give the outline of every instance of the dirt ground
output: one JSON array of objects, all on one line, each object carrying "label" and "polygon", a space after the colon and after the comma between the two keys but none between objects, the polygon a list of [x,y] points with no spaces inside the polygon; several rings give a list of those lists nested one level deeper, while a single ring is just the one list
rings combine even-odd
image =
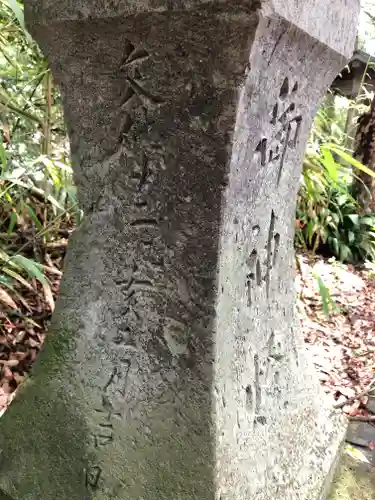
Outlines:
[{"label": "dirt ground", "polygon": [[[297,305],[307,349],[314,363],[323,389],[332,399],[332,404],[340,406],[349,419],[348,439],[362,445],[347,444],[334,479],[328,500],[375,500],[375,427],[372,421],[374,408],[373,398],[367,395],[375,393],[369,390],[374,382],[375,363],[375,273],[373,269],[364,267],[356,268],[316,257],[312,258],[305,255],[299,255],[297,263],[298,272],[296,279]],[[355,396],[364,393],[360,398]]]},{"label": "dirt ground", "polygon": [[332,260],[328,261],[318,257],[310,258],[301,254],[297,258],[299,271],[296,278],[297,306],[301,322],[301,326],[307,349],[311,356],[323,389],[332,399],[333,404],[342,404],[344,411],[348,416],[367,415],[362,406],[367,401],[366,396],[344,405],[346,401],[367,389],[374,379],[375,363],[375,270],[347,266]]}]

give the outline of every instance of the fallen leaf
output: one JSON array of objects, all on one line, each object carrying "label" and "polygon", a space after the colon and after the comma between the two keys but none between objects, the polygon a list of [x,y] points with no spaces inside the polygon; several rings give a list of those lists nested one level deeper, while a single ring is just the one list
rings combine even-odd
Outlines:
[{"label": "fallen leaf", "polygon": [[19,311],[19,309],[18,307],[12,298],[7,291],[0,287],[0,302],[1,302],[12,309]]},{"label": "fallen leaf", "polygon": [[32,338],[30,337],[26,342],[29,346],[34,348],[35,347],[39,347],[40,345],[40,343]]},{"label": "fallen leaf", "polygon": [[24,360],[27,356],[27,352],[21,352],[17,351],[19,352],[14,352],[10,354],[9,359],[9,361],[14,360],[20,361]]},{"label": "fallen leaf", "polygon": [[0,364],[1,364],[6,367],[14,367],[18,365],[19,364],[19,360],[15,359],[1,360],[0,358]]},{"label": "fallen leaf", "polygon": [[4,378],[9,379],[13,379],[13,374],[9,367],[8,366],[4,366],[3,369],[3,374]]},{"label": "fallen leaf", "polygon": [[45,283],[43,283],[43,288],[45,299],[48,305],[51,312],[53,312],[55,307],[55,304],[51,288],[49,284]]},{"label": "fallen leaf", "polygon": [[356,416],[358,414],[358,410],[360,406],[361,402],[357,400],[351,405],[350,410],[348,414],[350,415],[348,416]]}]

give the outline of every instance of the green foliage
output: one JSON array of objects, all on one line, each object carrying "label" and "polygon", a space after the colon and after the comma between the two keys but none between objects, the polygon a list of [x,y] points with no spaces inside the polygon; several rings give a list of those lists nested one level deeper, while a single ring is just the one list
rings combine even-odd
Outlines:
[{"label": "green foliage", "polygon": [[31,281],[36,280],[44,286],[49,286],[45,274],[44,245],[57,237],[62,223],[64,227],[71,227],[80,222],[83,213],[79,210],[69,162],[69,152],[65,134],[59,93],[54,87],[51,72],[38,47],[25,28],[22,4],[16,0],[0,0],[0,127],[2,134],[0,145],[0,288],[17,293],[16,288],[20,286],[32,291]]},{"label": "green foliage", "polygon": [[[366,260],[375,260],[375,214],[362,214],[358,204],[352,195],[352,184],[358,170],[375,177],[375,173],[352,157],[351,151],[343,146],[349,141],[345,131],[345,122],[342,109],[335,115],[330,114],[327,104],[318,112],[310,138],[303,168],[302,182],[298,197],[297,214],[296,244],[300,247],[316,252],[334,256],[344,262],[362,262]],[[363,108],[362,99],[358,99],[359,105]]]},{"label": "green foliage", "polygon": [[62,113],[59,95],[54,89],[50,70],[38,47],[26,30],[24,24],[22,6],[15,0],[0,0],[0,120],[5,138],[7,138],[8,146],[14,158],[21,162],[28,157],[34,157],[42,153],[48,155],[61,143],[62,121]]},{"label": "green foliage", "polygon": [[367,274],[370,279],[375,280],[375,264],[374,262],[366,261],[365,264],[365,269],[367,270]]},{"label": "green foliage", "polygon": [[312,272],[313,276],[316,280],[322,304],[323,311],[326,318],[330,317],[331,313],[334,313],[338,312],[338,308],[333,298],[329,289],[324,282],[321,276],[315,271]]},{"label": "green foliage", "polygon": [[72,174],[69,166],[60,162],[51,160],[45,157],[41,157],[23,167],[12,168],[11,162],[6,161],[0,175],[0,288],[2,284],[12,289],[6,277],[10,277],[30,290],[30,286],[25,278],[35,278],[42,284],[47,283],[44,274],[44,265],[33,258],[29,258],[19,253],[30,246],[28,241],[14,253],[13,237],[18,235],[28,228],[32,228],[32,236],[35,245],[39,245],[54,238],[61,222],[70,217],[75,218],[75,223],[79,223],[82,215],[78,207],[75,191],[72,181]]},{"label": "green foliage", "polygon": [[32,42],[31,37],[29,36],[25,27],[25,23],[23,10],[20,4],[17,0],[2,0],[3,5],[7,6],[12,12],[16,18],[18,22],[18,24],[21,29],[23,33],[28,39],[28,41]]}]

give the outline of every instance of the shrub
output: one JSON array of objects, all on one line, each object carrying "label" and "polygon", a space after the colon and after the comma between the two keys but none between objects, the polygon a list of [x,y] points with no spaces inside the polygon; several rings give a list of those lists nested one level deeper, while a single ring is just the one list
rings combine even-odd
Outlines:
[{"label": "shrub", "polygon": [[296,246],[315,252],[319,252],[336,258],[344,262],[358,262],[368,260],[375,261],[375,214],[362,214],[358,204],[351,194],[353,180],[356,176],[355,172],[360,170],[374,176],[373,172],[352,157],[351,152],[343,146],[347,141],[345,134],[338,125],[339,120],[335,120],[327,111],[326,106],[321,108],[316,118],[310,139],[303,167],[302,180],[297,202]]}]

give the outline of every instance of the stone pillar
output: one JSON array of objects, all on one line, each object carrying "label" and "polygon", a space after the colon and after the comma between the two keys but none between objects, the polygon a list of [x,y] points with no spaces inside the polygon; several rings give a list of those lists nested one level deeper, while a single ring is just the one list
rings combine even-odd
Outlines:
[{"label": "stone pillar", "polygon": [[350,0],[248,0],[25,0],[29,28],[47,55],[62,91],[76,183],[86,216],[71,241],[58,305],[46,344],[30,378],[2,420],[0,439],[0,488],[15,500],[317,500],[343,437],[343,423],[326,408],[305,354],[294,311],[293,222],[301,163],[312,118],[329,84],[350,57],[355,38],[358,1]]}]

